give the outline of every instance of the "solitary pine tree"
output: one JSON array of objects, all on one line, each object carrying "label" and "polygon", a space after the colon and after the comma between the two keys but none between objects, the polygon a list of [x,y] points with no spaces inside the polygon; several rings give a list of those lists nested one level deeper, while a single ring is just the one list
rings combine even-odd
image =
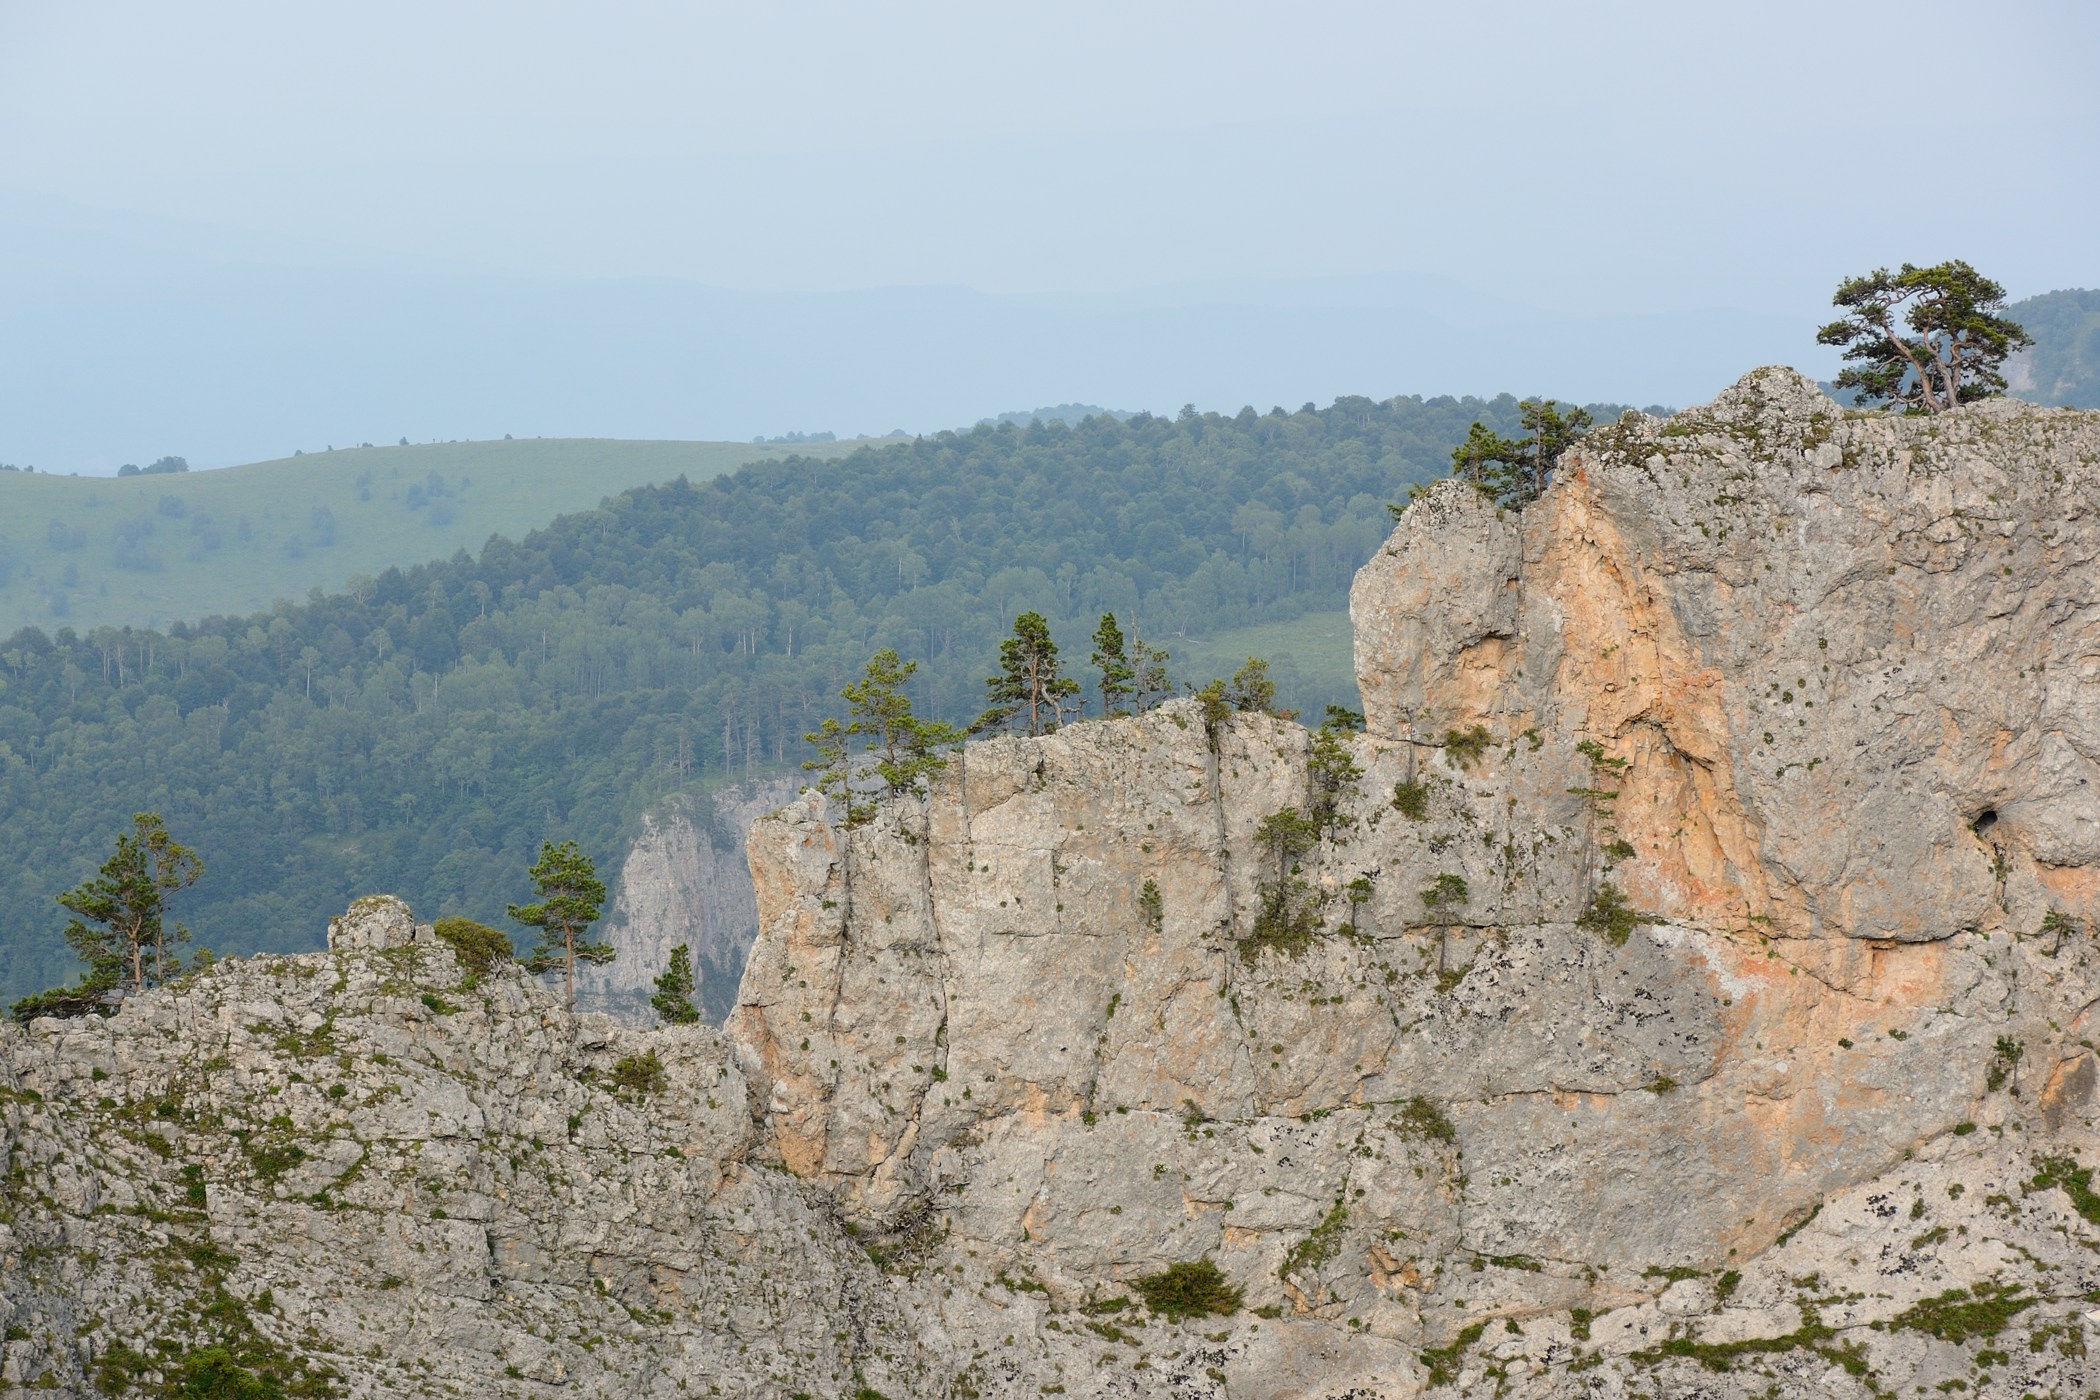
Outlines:
[{"label": "solitary pine tree", "polygon": [[1025,711],[1029,734],[1031,738],[1058,726],[1068,704],[1079,692],[1078,682],[1062,675],[1061,663],[1045,617],[1031,610],[1016,617],[1012,634],[1000,647],[1001,673],[986,680],[991,705],[972,727],[975,732],[1006,725]]},{"label": "solitary pine tree", "polygon": [[156,984],[181,971],[180,956],[170,959],[169,947],[188,940],[188,930],[179,924],[169,929],[165,919],[167,897],[197,881],[204,867],[193,851],[173,841],[158,813],[137,813],[131,831],[118,835],[115,850],[95,877],[56,898],[74,916],[63,935],[87,969],[74,987],[50,990],[16,1003],[12,1014],[25,1021],[39,1015],[77,1016],[104,1006],[118,996]]},{"label": "solitary pine tree", "polygon": [[520,960],[533,973],[563,969],[566,1008],[574,1012],[575,966],[578,961],[600,964],[612,961],[616,953],[610,944],[580,942],[589,925],[598,919],[606,888],[596,877],[593,863],[572,839],[560,844],[543,841],[538,861],[527,871],[541,900],[525,906],[509,905],[508,914],[522,924],[540,929],[539,943]]},{"label": "solitary pine tree", "polygon": [[2022,326],[2003,316],[2005,290],[1962,260],[1921,268],[1905,263],[1895,275],[1884,268],[1843,282],[1832,301],[1850,314],[1819,329],[1817,343],[1844,348],[1847,366],[1834,382],[1836,387],[1858,390],[1855,401],[1900,406],[1911,412],[1940,413],[1965,403],[1997,395],[2007,387],[2001,371],[2007,356],[2034,343]]},{"label": "solitary pine tree", "polygon": [[654,979],[655,991],[650,1002],[664,1024],[691,1024],[700,1021],[700,1016],[693,1003],[695,981],[688,945],[681,944],[671,948],[666,969]]},{"label": "solitary pine tree", "polygon": [[1100,673],[1101,715],[1106,718],[1124,713],[1120,706],[1131,698],[1137,672],[1126,652],[1126,640],[1113,614],[1104,612],[1093,635],[1094,648],[1090,660]]},{"label": "solitary pine tree", "polygon": [[1268,664],[1264,658],[1250,657],[1234,674],[1226,692],[1226,697],[1235,709],[1242,711],[1260,713],[1275,713],[1276,685],[1269,675]]}]

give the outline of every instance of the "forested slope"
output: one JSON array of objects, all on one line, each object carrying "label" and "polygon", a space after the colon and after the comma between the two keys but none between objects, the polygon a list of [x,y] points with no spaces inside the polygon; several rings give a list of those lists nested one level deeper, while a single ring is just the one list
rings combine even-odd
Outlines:
[{"label": "forested slope", "polygon": [[642,808],[665,793],[800,760],[801,740],[874,647],[889,645],[923,662],[916,693],[923,710],[956,721],[977,713],[999,638],[1019,609],[1043,610],[1075,662],[1100,611],[1173,651],[1179,636],[1333,610],[1390,524],[1383,504],[1446,468],[1449,449],[1475,417],[1514,432],[1516,403],[1497,401],[1343,398],[1325,410],[990,428],[859,450],[841,462],[791,457],[705,483],[641,488],[475,557],[384,573],[353,591],[166,630],[19,631],[0,651],[0,991],[11,997],[56,981],[70,966],[52,896],[88,872],[133,810],[157,809],[209,867],[176,911],[217,952],[319,946],[316,914],[370,890],[398,891],[428,915],[459,910],[490,918],[524,894],[523,869],[542,836],[573,836],[609,865]]}]

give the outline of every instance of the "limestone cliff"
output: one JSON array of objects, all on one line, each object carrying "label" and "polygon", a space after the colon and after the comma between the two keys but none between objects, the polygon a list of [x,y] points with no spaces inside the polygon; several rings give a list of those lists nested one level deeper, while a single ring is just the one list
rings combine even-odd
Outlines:
[{"label": "limestone cliff", "polygon": [[[1591,435],[1531,509],[1501,514],[1455,483],[1418,500],[1358,579],[1352,603],[1367,729],[1336,744],[1285,720],[1175,702],[1145,716],[969,745],[930,786],[848,830],[813,796],[751,826],[758,935],[725,1031],[637,1031],[566,1015],[515,971],[475,979],[397,905],[361,904],[319,955],[231,964],[130,1002],[116,1019],[0,1030],[7,1219],[0,1240],[1,1386],[172,1388],[212,1342],[317,1394],[1291,1397],[1462,1396],[2081,1395],[2100,1389],[2100,1193],[2094,1192],[2100,726],[2100,416],[1986,403],[1934,421],[1846,414],[1789,371],[1767,370],[1668,422],[1634,417]],[[1178,1317],[1162,1277],[1200,1259],[1218,1266],[1224,1311]]]},{"label": "limestone cliff", "polygon": [[[2074,1328],[2100,1267],[2064,1240],[2100,1242],[2092,1194],[2037,1186],[2091,1160],[2100,704],[2100,421],[2001,402],[1932,421],[1847,415],[1794,373],[1772,370],[1667,423],[1634,417],[1592,436],[1541,503],[1515,516],[1448,482],[1411,507],[1353,592],[1367,730],[1350,745],[1357,776],[1321,784],[1303,728],[1253,714],[1207,724],[1193,702],[1044,739],[971,745],[930,791],[847,833],[807,801],[753,831],[761,929],[730,1030],[766,1100],[766,1132],[789,1169],[823,1186],[860,1227],[934,1238],[932,1261],[998,1264],[1071,1309],[1174,1261],[1210,1255],[1270,1319],[1232,1334],[1233,1393],[1409,1393],[1440,1347],[1479,1348],[1454,1378],[1554,1394],[1596,1314],[1620,1319],[1606,1354],[1788,1336],[1764,1350],[1844,1390],[1970,1372],[1948,1347],[1887,1326],[1923,1298],[1989,1277],[2022,1290],[2033,1327]],[[1317,842],[1277,840],[1283,810],[1325,815]],[[2043,1346],[2038,1386],[2094,1374]],[[1902,1224],[1859,1244],[1885,1203]],[[1963,1207],[1947,1176],[1998,1204]],[[1802,1223],[1843,1201],[1844,1225]]]},{"label": "limestone cliff", "polygon": [[636,1396],[850,1394],[856,1376],[894,1395],[926,1393],[916,1340],[880,1274],[791,1179],[745,1161],[750,1131],[743,1082],[711,1029],[628,1032],[599,1017],[568,1018],[552,995],[513,968],[475,980],[398,900],[364,899],[331,925],[328,953],[224,963],[180,986],[131,998],[116,1017],[0,1028],[0,1157],[8,1167],[0,1229],[0,1393],[217,1396],[438,1394]]}]

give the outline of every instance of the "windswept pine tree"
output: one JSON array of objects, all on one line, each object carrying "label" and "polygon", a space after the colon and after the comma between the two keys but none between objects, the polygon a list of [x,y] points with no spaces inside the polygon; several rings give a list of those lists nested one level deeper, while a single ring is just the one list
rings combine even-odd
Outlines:
[{"label": "windswept pine tree", "polygon": [[2008,356],[2035,343],[2021,325],[2003,316],[2005,289],[1959,259],[1927,267],[1905,264],[1893,275],[1885,268],[1842,282],[1832,302],[1849,314],[1819,329],[1817,343],[1843,348],[1847,365],[1834,382],[1836,387],[1856,389],[1858,401],[1934,414],[2001,393],[2008,387],[2002,369]]},{"label": "windswept pine tree", "polygon": [[75,986],[54,989],[16,1002],[12,1013],[24,1022],[39,1015],[76,1016],[105,1007],[124,994],[158,984],[183,970],[179,953],[170,951],[189,939],[183,925],[168,926],[165,915],[168,896],[195,883],[204,867],[193,851],[173,841],[158,813],[135,814],[131,831],[119,835],[114,851],[96,876],[57,897],[57,902],[75,916],[64,929],[65,940],[86,968]]}]

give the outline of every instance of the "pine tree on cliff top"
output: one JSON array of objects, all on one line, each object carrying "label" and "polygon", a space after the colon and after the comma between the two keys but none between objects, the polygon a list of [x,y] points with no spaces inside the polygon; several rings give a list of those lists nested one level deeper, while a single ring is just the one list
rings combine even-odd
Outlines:
[{"label": "pine tree on cliff top", "polygon": [[1505,438],[1476,421],[1469,430],[1467,439],[1452,451],[1453,475],[1469,482],[1500,506],[1520,509],[1543,494],[1564,453],[1594,424],[1588,411],[1572,407],[1563,412],[1557,400],[1531,398],[1520,403],[1520,420],[1530,437]]},{"label": "pine tree on cliff top", "polygon": [[193,851],[173,841],[158,813],[137,813],[131,832],[119,834],[114,851],[95,877],[58,896],[56,901],[76,916],[63,931],[67,942],[87,967],[78,984],[23,999],[12,1008],[17,1019],[26,1021],[40,1015],[74,1016],[105,1007],[117,996],[162,982],[181,971],[180,956],[171,956],[170,947],[189,940],[188,930],[179,924],[169,928],[164,917],[168,896],[195,883],[204,867]]},{"label": "pine tree on cliff top", "polygon": [[905,792],[944,767],[947,761],[935,751],[962,741],[962,733],[949,724],[916,718],[906,687],[918,663],[903,661],[894,649],[885,648],[875,653],[866,666],[861,680],[847,685],[842,692],[852,718],[846,732],[868,736],[876,769],[893,795]]},{"label": "pine tree on cliff top", "polygon": [[1960,260],[1922,268],[1906,263],[1893,275],[1885,268],[1842,282],[1832,302],[1850,314],[1819,329],[1817,343],[1844,348],[1847,367],[1834,381],[1835,387],[1857,389],[1856,400],[1937,415],[1961,404],[2001,394],[2008,385],[2000,370],[2009,355],[2034,343],[2022,326],[1998,314],[2004,307],[2005,289]]},{"label": "pine tree on cliff top", "polygon": [[589,925],[598,919],[606,891],[603,883],[596,878],[594,864],[572,839],[562,843],[542,842],[539,859],[528,871],[541,900],[525,906],[509,905],[508,914],[522,924],[540,929],[540,942],[520,960],[532,972],[563,970],[566,1008],[574,1012],[575,966],[578,961],[600,964],[612,961],[616,953],[610,944],[581,942]]},{"label": "pine tree on cliff top", "polygon": [[1032,737],[1058,728],[1068,708],[1077,709],[1078,682],[1062,674],[1062,664],[1044,616],[1031,610],[1016,617],[1012,635],[1000,644],[1001,673],[986,680],[990,706],[971,727],[974,732],[1005,726],[1025,712],[1028,734]]},{"label": "pine tree on cliff top", "polygon": [[916,718],[906,687],[918,664],[904,661],[894,649],[884,648],[868,660],[861,680],[848,684],[841,693],[848,705],[848,721],[827,717],[817,729],[803,736],[818,752],[801,766],[819,776],[813,786],[842,807],[847,826],[856,826],[872,818],[876,810],[873,801],[856,801],[851,786],[852,738],[866,735],[875,768],[892,795],[909,791],[944,767],[947,760],[937,750],[959,743],[965,735],[949,724]]},{"label": "pine tree on cliff top", "polygon": [[1124,713],[1122,706],[1131,698],[1137,672],[1126,652],[1126,639],[1113,614],[1103,613],[1093,635],[1094,650],[1089,658],[1100,673],[1101,714],[1104,719]]}]

